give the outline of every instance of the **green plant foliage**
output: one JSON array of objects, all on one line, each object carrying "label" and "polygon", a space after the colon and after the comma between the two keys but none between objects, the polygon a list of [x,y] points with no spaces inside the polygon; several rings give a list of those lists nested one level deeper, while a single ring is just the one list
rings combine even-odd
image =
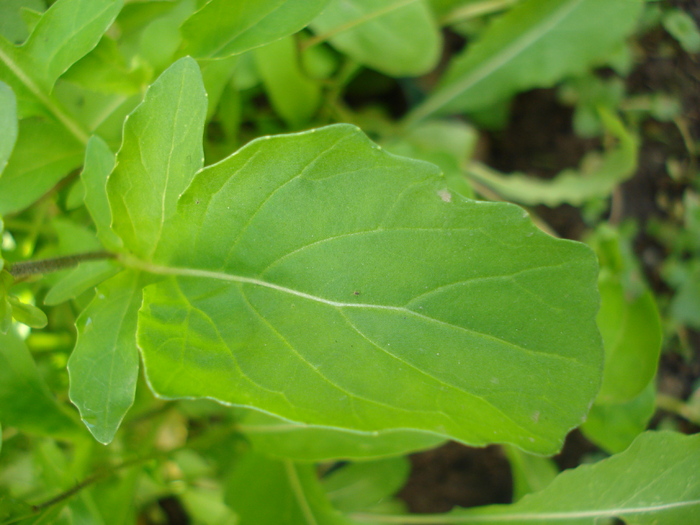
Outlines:
[{"label": "green plant foliage", "polygon": [[475,180],[488,186],[505,198],[525,204],[544,204],[551,206],[567,203],[578,205],[595,198],[606,197],[613,191],[615,187],[633,175],[637,167],[637,158],[638,144],[636,139],[618,118],[606,113],[602,113],[603,120],[611,136],[619,142],[603,154],[593,152],[586,157],[578,170],[564,170],[551,180],[544,180],[520,174],[503,175],[476,163],[469,167],[469,173]]},{"label": "green plant foliage", "polygon": [[[430,165],[386,155],[351,126],[337,126],[302,134],[258,140],[229,158],[196,174],[179,161],[177,176],[168,176],[169,156],[151,166],[138,193],[121,191],[120,167],[136,163],[142,154],[129,137],[143,137],[136,116],[158,111],[168,115],[180,113],[178,98],[167,108],[158,105],[166,98],[148,98],[133,116],[108,187],[115,212],[130,219],[125,228],[115,219],[115,228],[138,259],[129,259],[127,265],[169,277],[145,289],[139,317],[138,339],[151,387],[162,397],[211,397],[227,403],[253,406],[297,422],[367,431],[404,428],[429,431],[475,444],[505,440],[534,451],[555,451],[565,431],[579,423],[596,388],[599,362],[597,331],[591,322],[596,300],[590,283],[596,269],[588,252],[580,245],[554,240],[535,230],[521,210],[505,205],[470,202],[450,193]],[[178,90],[187,62],[179,61],[150,90]],[[543,389],[531,379],[556,369],[568,380]],[[532,318],[532,296],[548,314],[544,323]],[[175,209],[167,197],[180,194],[182,181],[195,176]],[[198,151],[194,144],[178,143],[177,155]],[[380,377],[390,377],[397,389],[384,389]],[[170,130],[160,128],[165,137],[178,132],[171,119]],[[298,389],[288,383],[290,374],[299,378]],[[570,410],[559,410],[563,398]],[[352,203],[339,198],[353,194]],[[131,225],[139,222],[139,237]],[[505,307],[509,318],[497,315]],[[576,345],[568,343],[575,332]]]},{"label": "green plant foliage", "polygon": [[0,128],[4,131],[0,137],[0,176],[6,166],[16,140],[18,131],[17,121],[16,102],[13,90],[6,84],[0,81]]},{"label": "green plant foliage", "polygon": [[[417,121],[437,112],[467,112],[489,107],[519,91],[536,87],[547,87],[567,76],[582,72],[590,65],[600,61],[631,32],[643,3],[637,0],[529,0],[518,4],[511,10],[494,22],[475,44],[468,47],[462,56],[454,60],[435,91],[409,115],[408,122]],[[601,30],[600,20],[606,20],[605,30]],[[568,38],[562,39],[561,34],[566,34]]]},{"label": "green plant foliage", "polygon": [[82,433],[78,423],[54,398],[38,372],[27,347],[17,333],[12,329],[5,334],[0,334],[0,412],[3,425],[15,427],[26,432],[63,438],[76,438]]},{"label": "green plant foliage", "polygon": [[445,441],[439,437],[418,432],[398,431],[376,432],[370,433],[344,432],[339,429],[317,428],[284,420],[259,412],[250,410],[244,417],[241,426],[253,448],[268,455],[306,462],[320,461],[336,459],[365,459],[399,455],[419,450],[432,448]]},{"label": "green plant foliage", "polygon": [[638,437],[626,451],[593,465],[586,465],[561,473],[547,488],[525,497],[515,504],[456,511],[443,516],[424,516],[422,523],[443,524],[530,523],[547,525],[577,523],[593,525],[607,518],[619,518],[630,524],[671,523],[692,523],[697,516],[700,505],[700,484],[694,474],[700,466],[700,437],[667,432],[648,432]]},{"label": "green plant foliage", "polygon": [[[358,62],[393,76],[413,76],[425,73],[435,66],[439,58],[441,42],[437,26],[424,0],[330,0],[328,7],[312,21],[311,26],[319,37],[329,41],[336,47]],[[377,49],[381,49],[382,53],[377,53]]]},{"label": "green plant foliage", "polygon": [[238,1],[232,4],[226,0],[211,0],[184,22],[181,29],[185,43],[181,52],[199,58],[219,58],[239,54],[292,34],[302,29],[326,6],[329,0],[248,0]]}]

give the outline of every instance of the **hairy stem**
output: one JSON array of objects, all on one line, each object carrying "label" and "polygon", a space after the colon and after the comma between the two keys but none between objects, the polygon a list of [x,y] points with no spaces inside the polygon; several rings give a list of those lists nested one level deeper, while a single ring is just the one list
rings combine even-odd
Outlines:
[{"label": "hairy stem", "polygon": [[115,253],[104,251],[97,251],[60,257],[29,261],[12,264],[8,270],[15,279],[31,275],[50,273],[74,267],[82,262],[117,258]]}]

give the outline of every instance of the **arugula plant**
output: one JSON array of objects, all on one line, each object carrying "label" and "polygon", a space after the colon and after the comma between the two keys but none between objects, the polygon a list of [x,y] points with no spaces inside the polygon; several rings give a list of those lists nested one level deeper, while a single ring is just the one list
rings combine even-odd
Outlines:
[{"label": "arugula plant", "polygon": [[[3,428],[0,516],[8,522],[39,519],[61,522],[132,523],[158,499],[174,492],[196,523],[371,523],[591,522],[615,516],[631,522],[687,523],[700,504],[700,485],[689,475],[699,464],[698,439],[670,433],[643,433],[649,412],[633,430],[607,425],[604,417],[624,418],[640,409],[628,405],[643,394],[648,405],[660,342],[652,338],[643,375],[631,381],[619,380],[636,349],[619,338],[634,337],[634,324],[619,331],[598,314],[600,281],[603,307],[652,327],[659,314],[643,289],[630,300],[626,277],[632,269],[600,255],[617,253],[608,233],[591,242],[609,271],[601,273],[593,250],[581,243],[552,237],[535,227],[527,212],[513,204],[478,200],[464,175],[522,203],[604,195],[634,170],[636,141],[620,116],[603,107],[599,127],[617,141],[595,173],[564,174],[545,189],[497,174],[470,160],[477,132],[462,121],[437,118],[457,113],[482,118],[517,92],[574,78],[610,61],[632,31],[643,4],[635,0],[532,0],[517,2],[366,0],[165,1],[59,0],[48,7],[36,0],[1,4],[0,73],[0,211],[6,218],[0,279],[0,422]],[[470,445],[507,444],[521,494],[543,489],[513,505],[425,517],[402,515],[400,504],[377,505],[400,489],[409,472],[403,454],[435,446],[448,438]],[[435,86],[398,122],[369,110],[352,111],[342,100],[371,68],[390,78],[422,75],[437,68],[440,55],[442,25],[479,38],[451,60]],[[592,405],[599,415],[583,428],[605,449],[620,455],[557,477],[544,456],[558,452],[568,431],[583,424]],[[319,479],[314,462],[357,461]],[[472,23],[483,14],[491,17],[481,29]],[[598,32],[601,16],[610,22],[609,30]],[[12,472],[23,472],[27,482],[12,481]],[[630,482],[614,482],[623,471]],[[539,484],[527,475],[542,472]]]}]

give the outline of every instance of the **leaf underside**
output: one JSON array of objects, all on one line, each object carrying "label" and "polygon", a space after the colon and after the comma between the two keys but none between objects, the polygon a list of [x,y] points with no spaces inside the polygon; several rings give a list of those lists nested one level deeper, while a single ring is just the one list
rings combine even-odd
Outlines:
[{"label": "leaf underside", "polygon": [[[364,431],[413,428],[475,444],[510,442],[529,450],[548,454],[558,449],[566,432],[580,423],[598,386],[601,361],[600,343],[594,320],[597,306],[595,259],[584,245],[553,239],[535,229],[521,209],[511,205],[469,201],[449,192],[435,166],[384,153],[352,125],[337,125],[304,133],[256,140],[224,161],[200,171],[179,200],[175,214],[164,219],[149,260],[136,263],[144,269],[168,276],[145,289],[137,335],[150,385],[157,394],[167,398],[208,397],[227,403],[248,406],[306,424]],[[133,219],[142,213],[135,207],[128,212]]]}]

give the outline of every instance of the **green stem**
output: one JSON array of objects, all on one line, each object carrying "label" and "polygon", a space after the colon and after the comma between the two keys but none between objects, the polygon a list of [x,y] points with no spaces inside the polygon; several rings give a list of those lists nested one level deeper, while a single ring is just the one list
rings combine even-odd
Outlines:
[{"label": "green stem", "polygon": [[66,256],[33,261],[29,261],[12,264],[8,269],[9,272],[15,279],[31,275],[50,273],[74,267],[83,262],[116,258],[116,254],[105,251],[96,251]]}]

